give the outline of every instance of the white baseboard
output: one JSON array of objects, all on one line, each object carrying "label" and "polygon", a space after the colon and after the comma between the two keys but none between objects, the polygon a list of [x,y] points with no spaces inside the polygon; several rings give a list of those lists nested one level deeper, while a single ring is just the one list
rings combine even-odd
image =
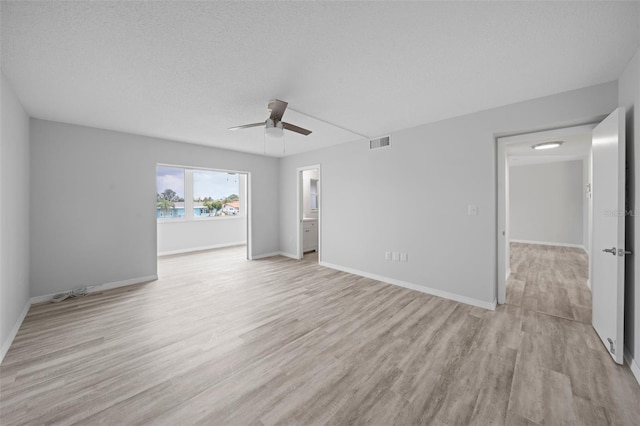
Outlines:
[{"label": "white baseboard", "polygon": [[291,253],[280,251],[274,251],[276,252],[272,252],[255,255],[251,257],[251,260],[255,260],[272,257],[279,256],[287,257],[296,260],[300,260],[300,258],[296,255]]},{"label": "white baseboard", "polygon": [[[87,287],[88,294],[89,293],[99,292],[126,286],[148,282],[158,280],[158,275],[150,275],[148,276],[139,277],[126,280],[108,283]],[[68,290],[61,291],[54,293],[33,297],[30,299],[30,303],[33,304],[51,301],[55,295],[74,290],[70,289]]]},{"label": "white baseboard", "polygon": [[2,342],[2,346],[0,348],[0,365],[3,360],[18,332],[28,312],[31,305],[30,301],[27,302],[18,318],[5,342]]},{"label": "white baseboard", "polygon": [[326,267],[361,276],[390,284],[395,285],[428,294],[440,297],[458,302],[491,310],[495,310],[497,303],[495,299],[493,302],[487,302],[451,293],[445,291],[424,286],[399,280],[346,267],[325,262],[319,262],[320,265]]},{"label": "white baseboard", "polygon": [[550,242],[540,241],[525,240],[509,239],[510,243],[519,243],[528,244],[541,245],[554,246],[563,247],[578,248],[584,250],[586,253],[587,251],[584,245],[567,243]]},{"label": "white baseboard", "polygon": [[297,255],[291,253],[280,251],[273,251],[275,252],[271,252],[255,255],[251,257],[251,260],[255,260],[272,257],[277,256],[282,256],[290,258],[297,260],[300,260]]},{"label": "white baseboard", "polygon": [[189,253],[194,252],[210,250],[230,247],[246,245],[246,242],[233,242],[235,243],[219,244],[215,245],[203,246],[192,248],[159,252],[157,254],[158,257]]},{"label": "white baseboard", "polygon": [[280,255],[286,257],[291,258],[296,260],[300,260],[300,258],[295,254],[290,253],[286,252],[280,252]]},{"label": "white baseboard", "polygon": [[251,260],[256,260],[271,257],[277,256],[281,255],[282,252],[278,251],[273,251],[275,252],[271,252],[259,254],[251,256]]},{"label": "white baseboard", "polygon": [[627,348],[625,346],[624,351],[624,358],[629,365],[632,372],[635,377],[637,382],[640,384],[640,366],[634,359],[631,355]]}]

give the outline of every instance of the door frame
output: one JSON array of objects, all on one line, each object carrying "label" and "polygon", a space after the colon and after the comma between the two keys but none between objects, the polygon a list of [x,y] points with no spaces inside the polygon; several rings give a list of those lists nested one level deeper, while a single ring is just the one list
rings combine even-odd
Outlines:
[{"label": "door frame", "polygon": [[245,181],[245,192],[246,204],[245,208],[246,220],[246,233],[247,237],[246,246],[246,256],[247,260],[253,260],[252,243],[252,213],[252,199],[251,182],[252,176],[251,172],[243,172],[246,176]]},{"label": "door frame", "polygon": [[[572,134],[592,131],[600,121],[592,123],[550,130],[519,134],[496,138],[497,148],[497,232],[496,267],[497,275],[495,295],[498,304],[504,304],[506,299],[506,282],[511,272],[507,260],[510,254],[509,237],[508,186],[509,182],[507,156],[507,146],[516,144],[540,142],[545,139],[559,139]],[[591,260],[591,242],[589,242],[588,256]],[[592,232],[592,224],[589,220],[589,237]],[[589,266],[589,276],[591,276],[591,266]],[[589,217],[593,213],[589,211]]]},{"label": "door frame", "polygon": [[303,200],[303,188],[302,184],[303,174],[304,171],[318,169],[318,184],[317,188],[318,194],[318,262],[322,262],[322,180],[322,172],[320,163],[296,168],[297,194],[297,213],[296,217],[297,223],[297,248],[296,253],[297,259],[303,259],[304,254],[303,249],[303,217],[304,213]]}]

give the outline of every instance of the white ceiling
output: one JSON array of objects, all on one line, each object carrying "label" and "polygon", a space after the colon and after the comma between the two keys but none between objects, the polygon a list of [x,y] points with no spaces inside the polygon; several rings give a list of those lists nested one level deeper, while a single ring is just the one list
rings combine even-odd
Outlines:
[{"label": "white ceiling", "polygon": [[[579,160],[587,158],[590,155],[592,135],[591,131],[581,131],[576,133],[563,135],[561,137],[551,136],[525,142],[508,145],[506,149],[509,166],[565,161]],[[535,150],[531,147],[536,144],[550,141],[563,141],[562,145],[557,148],[545,150]]]},{"label": "white ceiling", "polygon": [[[31,116],[263,154],[263,132],[259,129],[230,132],[227,127],[265,120],[267,100],[275,98],[287,101],[292,109],[371,137],[425,123],[537,97],[615,80],[640,44],[640,5],[636,2],[374,2],[2,2],[1,58],[3,71]],[[286,155],[353,140],[357,135],[287,110],[285,120],[314,131],[308,138],[287,132]],[[268,155],[282,156],[282,146],[270,143]]]}]

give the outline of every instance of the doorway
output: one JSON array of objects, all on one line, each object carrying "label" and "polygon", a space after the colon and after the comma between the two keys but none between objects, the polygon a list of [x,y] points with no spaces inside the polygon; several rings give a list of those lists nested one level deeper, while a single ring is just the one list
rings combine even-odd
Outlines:
[{"label": "doorway", "polygon": [[626,167],[625,108],[618,108],[600,122],[595,124],[501,138],[497,139],[497,190],[498,208],[497,223],[498,227],[497,242],[497,302],[503,304],[506,300],[507,281],[510,277],[512,263],[511,246],[513,227],[513,210],[510,206],[510,195],[514,193],[509,187],[512,183],[509,150],[514,150],[518,144],[530,146],[535,151],[543,141],[546,148],[557,148],[563,144],[563,138],[570,138],[575,134],[591,132],[592,144],[588,163],[585,169],[589,175],[583,188],[585,196],[590,201],[586,210],[587,218],[583,240],[583,246],[588,255],[588,280],[591,290],[591,324],[605,347],[615,362],[622,365],[624,342],[623,331],[624,317],[625,257],[634,254],[625,248],[625,229],[626,211],[625,176]]},{"label": "doorway", "polygon": [[588,126],[573,129],[559,137],[556,131],[528,135],[523,142],[521,137],[509,138],[506,148],[505,201],[505,211],[508,222],[505,231],[506,270],[505,277],[505,302],[549,315],[590,324],[592,303],[588,280],[589,274],[590,221],[591,213],[591,147],[592,129]]},{"label": "doorway", "polygon": [[322,199],[321,192],[321,169],[319,164],[303,167],[297,169],[297,228],[298,232],[297,241],[297,259],[307,259],[316,263],[321,262]]},{"label": "doorway", "polygon": [[[547,246],[583,248],[589,258],[591,245],[592,210],[590,193],[592,169],[590,139],[595,124],[573,127],[506,137],[498,139],[498,226],[500,230],[498,244],[498,303],[502,304],[506,303],[506,282],[511,274],[511,243],[522,244],[540,243]],[[544,202],[547,195],[543,192],[532,194],[522,194],[517,206],[513,206],[510,199],[512,193],[510,173],[515,171],[520,190],[533,191],[544,191],[545,187],[553,186],[554,180],[561,176],[575,175],[578,164],[581,169],[581,194],[571,194],[582,201],[581,216],[578,221],[581,225],[581,231],[578,235],[575,225],[569,230],[562,228],[576,218],[575,197],[572,201],[573,214],[564,210],[560,212],[553,210],[553,202]],[[562,141],[562,145],[555,149],[532,149],[536,145],[553,141]],[[569,190],[567,183],[563,182],[563,192],[553,188],[555,197],[559,198]],[[517,219],[516,230],[512,229],[511,212],[521,215]],[[544,217],[540,218],[540,210],[545,211]],[[558,221],[558,215],[563,215],[562,221]]]}]

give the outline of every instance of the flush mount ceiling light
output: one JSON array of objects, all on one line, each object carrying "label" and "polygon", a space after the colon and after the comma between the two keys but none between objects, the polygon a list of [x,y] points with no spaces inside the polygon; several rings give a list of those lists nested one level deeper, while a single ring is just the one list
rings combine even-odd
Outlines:
[{"label": "flush mount ceiling light", "polygon": [[532,149],[536,150],[540,150],[557,148],[562,145],[563,141],[551,141],[549,142],[545,142],[532,145]]}]

